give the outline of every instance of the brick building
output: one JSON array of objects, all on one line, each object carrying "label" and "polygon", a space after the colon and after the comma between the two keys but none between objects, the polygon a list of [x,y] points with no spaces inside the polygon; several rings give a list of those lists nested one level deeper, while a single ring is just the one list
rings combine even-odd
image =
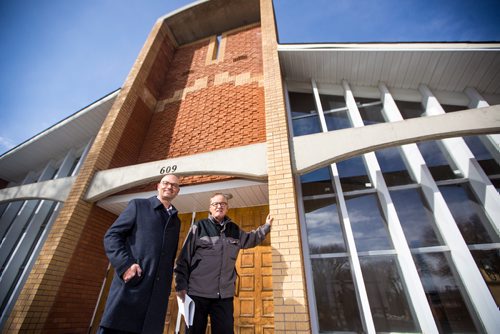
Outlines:
[{"label": "brick building", "polygon": [[[96,331],[112,274],[102,247],[103,234],[131,198],[151,196],[161,175],[172,171],[181,177],[182,189],[174,203],[182,214],[181,243],[192,221],[206,217],[210,195],[218,190],[231,195],[229,215],[246,230],[261,224],[269,210],[276,219],[265,245],[239,253],[238,268],[241,279],[235,305],[235,325],[238,333],[455,332],[497,332],[500,328],[500,195],[500,138],[500,44],[484,43],[307,44],[287,45],[278,44],[271,0],[214,0],[196,2],[157,20],[122,88],[100,99],[0,157],[0,277],[1,327],[3,332],[84,333]],[[172,294],[164,332],[173,333],[177,307]]]}]

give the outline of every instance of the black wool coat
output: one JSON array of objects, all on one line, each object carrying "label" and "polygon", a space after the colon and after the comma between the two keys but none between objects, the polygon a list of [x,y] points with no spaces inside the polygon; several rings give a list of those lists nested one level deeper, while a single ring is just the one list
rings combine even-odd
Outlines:
[{"label": "black wool coat", "polygon": [[[147,199],[137,199],[130,201],[127,207],[107,231],[104,238],[104,245],[106,254],[115,270],[104,313],[101,322],[101,326],[118,330],[147,334],[162,333],[171,289],[173,267],[179,239],[180,223],[176,209],[169,215],[161,202],[155,196]],[[134,263],[138,263],[143,271],[141,278],[136,277],[125,284],[122,278],[123,273]]]}]

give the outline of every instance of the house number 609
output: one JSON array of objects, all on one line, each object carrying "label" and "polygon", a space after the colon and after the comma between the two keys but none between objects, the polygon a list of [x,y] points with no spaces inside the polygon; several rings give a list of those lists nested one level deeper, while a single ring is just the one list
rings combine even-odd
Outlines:
[{"label": "house number 609", "polygon": [[172,173],[176,171],[177,169],[177,165],[173,165],[171,166],[166,166],[161,168],[160,170],[160,174]]}]

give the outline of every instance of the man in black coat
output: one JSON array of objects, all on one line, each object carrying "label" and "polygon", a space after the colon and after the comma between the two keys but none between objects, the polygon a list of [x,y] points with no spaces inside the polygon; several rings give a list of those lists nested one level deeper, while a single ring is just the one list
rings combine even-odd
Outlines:
[{"label": "man in black coat", "polygon": [[100,326],[99,333],[105,334],[124,333],[135,333],[154,334],[163,332],[165,319],[171,287],[174,262],[178,243],[180,228],[180,221],[177,215],[177,211],[170,202],[179,194],[179,179],[174,175],[170,174],[164,176],[157,185],[158,195],[147,199],[133,199],[105,234],[104,243],[106,254],[115,270],[105,309]]}]

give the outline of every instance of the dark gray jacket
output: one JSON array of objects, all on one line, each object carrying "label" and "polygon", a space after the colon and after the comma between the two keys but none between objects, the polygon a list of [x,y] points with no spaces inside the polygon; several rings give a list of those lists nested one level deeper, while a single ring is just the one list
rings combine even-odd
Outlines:
[{"label": "dark gray jacket", "polygon": [[[171,286],[174,262],[178,244],[180,224],[176,209],[169,215],[161,202],[155,196],[148,199],[133,199],[105,234],[104,243],[106,254],[115,270],[115,274],[111,286],[102,320],[100,325],[112,329],[145,334],[163,333],[165,318]],[[133,264],[138,262],[143,270],[143,275],[125,283],[122,278],[123,273]]]},{"label": "dark gray jacket", "polygon": [[176,286],[176,291],[187,290],[188,295],[210,298],[226,298],[233,297],[235,292],[236,271],[235,264],[240,249],[255,247],[263,241],[270,230],[270,224],[265,224],[250,232],[246,232],[242,230],[226,216],[222,225],[216,222],[213,217],[199,221],[193,224],[187,236],[181,251],[177,259],[174,271]]}]

